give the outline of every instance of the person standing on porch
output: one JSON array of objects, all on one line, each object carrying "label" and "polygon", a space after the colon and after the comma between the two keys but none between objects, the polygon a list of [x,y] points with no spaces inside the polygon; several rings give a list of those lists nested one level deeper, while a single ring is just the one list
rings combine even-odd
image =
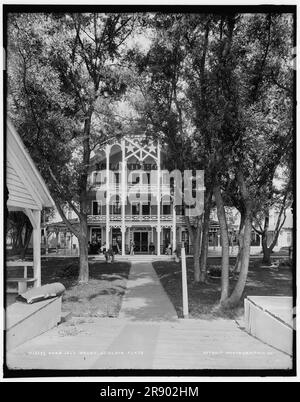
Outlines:
[{"label": "person standing on porch", "polygon": [[135,244],[133,240],[131,240],[130,243],[130,255],[134,255],[134,252]]},{"label": "person standing on porch", "polygon": [[149,250],[152,256],[155,252],[155,246],[153,242],[151,242],[149,246]]},{"label": "person standing on porch", "polygon": [[168,243],[168,244],[165,250],[165,254],[167,255],[171,255],[172,253],[172,248],[171,243]]}]

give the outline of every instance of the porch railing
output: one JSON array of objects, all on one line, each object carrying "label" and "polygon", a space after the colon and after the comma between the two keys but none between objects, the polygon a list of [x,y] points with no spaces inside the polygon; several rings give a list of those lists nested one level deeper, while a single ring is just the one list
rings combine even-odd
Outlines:
[{"label": "porch railing", "polygon": [[[125,215],[125,222],[156,222],[159,216],[155,215]],[[89,215],[88,218],[88,222],[89,224],[94,223],[105,223],[106,221],[106,215]],[[121,214],[110,214],[110,221],[113,222],[121,222],[122,218]],[[167,214],[169,215],[160,215],[160,221],[163,222],[168,222],[172,221],[173,218],[171,214]],[[184,224],[185,220],[184,216],[178,215],[176,217],[176,223],[179,224],[179,223]],[[192,217],[190,218],[191,222],[192,222],[194,218]]]},{"label": "porch railing", "polygon": [[[125,222],[154,222],[158,219],[157,215],[126,215],[125,218]],[[88,218],[88,223],[102,223],[106,222],[106,215],[89,215]],[[109,218],[111,222],[117,221],[121,221],[123,217],[119,214],[110,214]],[[172,215],[161,215],[161,221],[171,221],[172,219]]]}]

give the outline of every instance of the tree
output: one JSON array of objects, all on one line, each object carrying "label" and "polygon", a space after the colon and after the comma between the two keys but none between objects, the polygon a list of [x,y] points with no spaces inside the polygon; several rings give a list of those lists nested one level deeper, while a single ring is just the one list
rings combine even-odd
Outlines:
[{"label": "tree", "polygon": [[[147,134],[156,138],[158,137],[168,146],[167,161],[168,170],[178,169],[182,171],[187,170],[205,170],[205,185],[208,193],[205,199],[203,213],[192,218],[187,213],[184,218],[193,246],[194,268],[194,279],[196,283],[205,280],[206,272],[206,261],[208,245],[208,239],[209,219],[211,207],[212,188],[204,154],[203,143],[198,142],[196,127],[192,118],[193,112],[193,105],[188,94],[188,81],[187,77],[191,63],[190,49],[186,44],[185,36],[188,30],[189,25],[194,16],[190,16],[186,18],[182,15],[166,15],[156,14],[153,18],[149,17],[146,22],[152,33],[152,40],[150,48],[146,55],[136,50],[132,55],[132,63],[138,74],[137,86],[143,96],[143,101],[135,105],[140,115],[140,125]],[[203,253],[200,261],[201,248]],[[183,207],[184,212],[188,211]]]},{"label": "tree", "polygon": [[[222,305],[231,307],[238,303],[242,295],[247,277],[249,261],[251,237],[251,228],[255,211],[265,205],[265,196],[272,183],[275,170],[282,162],[286,154],[290,152],[292,119],[290,99],[284,94],[285,99],[281,98],[284,91],[292,86],[291,74],[286,65],[288,51],[291,44],[291,21],[289,16],[267,14],[258,16],[243,16],[244,23],[237,34],[239,50],[235,47],[234,56],[238,59],[240,88],[239,102],[241,106],[241,133],[238,144],[233,149],[233,166],[239,190],[235,195],[235,199],[240,207],[241,217],[240,238],[241,244],[239,257],[240,269],[239,278],[231,295]],[[278,81],[284,76],[285,85],[278,85]]]},{"label": "tree", "polygon": [[12,241],[12,248],[13,252],[20,253],[20,258],[24,259],[26,252],[28,248],[32,233],[32,226],[28,217],[23,212],[19,211],[10,211],[8,214],[8,222],[7,229],[10,237]]},{"label": "tree", "polygon": [[[87,244],[88,240],[87,218],[89,210],[88,205],[89,175],[91,151],[97,147],[101,147],[104,141],[111,136],[120,134],[121,123],[115,119],[112,113],[112,105],[126,90],[126,74],[117,62],[122,59],[126,40],[132,33],[136,17],[125,14],[106,14],[88,13],[81,14],[11,14],[8,23],[8,111],[18,130],[49,187],[57,209],[68,229],[78,237],[80,256],[79,282],[87,282],[89,277]],[[77,214],[79,222],[79,229],[70,223],[63,211],[66,205]]]},{"label": "tree", "polygon": [[[288,52],[291,45],[291,16],[281,15],[239,15],[229,14],[220,16],[214,15],[192,15],[181,16],[180,23],[173,24],[171,30],[173,37],[175,37],[173,29],[177,26],[177,33],[183,40],[179,42],[184,49],[184,59],[186,88],[184,101],[188,100],[189,110],[195,129],[191,140],[197,151],[192,153],[194,164],[197,159],[195,152],[204,162],[206,177],[210,182],[205,188],[212,186],[217,206],[221,232],[222,246],[222,276],[221,305],[232,306],[238,303],[246,282],[249,262],[252,224],[254,211],[264,203],[264,193],[268,184],[272,180],[274,172],[291,146],[292,131],[291,104],[288,94],[292,94],[291,85],[291,74],[286,65]],[[229,263],[228,240],[228,228],[223,200],[239,209],[241,216],[240,237],[240,249],[238,261],[239,277],[232,295],[228,295],[228,269]],[[165,29],[169,26],[163,25]]]},{"label": "tree", "polygon": [[[271,254],[276,244],[282,228],[286,220],[286,215],[287,209],[292,205],[292,199],[291,176],[288,182],[284,184],[283,189],[278,189],[273,185],[270,194],[266,194],[268,198],[264,205],[264,209],[255,215],[253,229],[260,235],[262,240],[263,262],[268,265],[271,265]],[[272,238],[270,242],[268,237],[270,218],[270,213],[271,209],[275,214],[277,211],[277,216]]]}]

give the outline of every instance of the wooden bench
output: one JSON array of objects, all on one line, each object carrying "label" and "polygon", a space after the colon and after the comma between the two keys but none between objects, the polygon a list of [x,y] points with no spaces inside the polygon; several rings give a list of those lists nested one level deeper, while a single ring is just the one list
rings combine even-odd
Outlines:
[{"label": "wooden bench", "polygon": [[[19,267],[24,267],[23,276],[24,277],[14,277],[6,278],[6,282],[9,283],[18,283],[18,290],[17,288],[18,295],[27,291],[27,286],[30,282],[34,284],[36,282],[37,278],[33,277],[32,278],[28,278],[28,273],[27,268],[29,267],[33,267],[33,261],[10,261],[6,262],[6,268]],[[12,288],[7,288],[7,293],[16,293],[16,289]]]}]

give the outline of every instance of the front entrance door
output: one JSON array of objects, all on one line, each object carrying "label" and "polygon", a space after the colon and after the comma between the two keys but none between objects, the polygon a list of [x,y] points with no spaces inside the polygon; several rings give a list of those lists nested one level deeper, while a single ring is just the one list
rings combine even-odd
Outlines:
[{"label": "front entrance door", "polygon": [[121,254],[122,248],[122,234],[120,229],[118,228],[112,228],[112,248],[116,254]]},{"label": "front entrance door", "polygon": [[134,232],[133,234],[133,238],[135,245],[135,252],[142,252],[147,253],[148,251],[148,232]]}]

